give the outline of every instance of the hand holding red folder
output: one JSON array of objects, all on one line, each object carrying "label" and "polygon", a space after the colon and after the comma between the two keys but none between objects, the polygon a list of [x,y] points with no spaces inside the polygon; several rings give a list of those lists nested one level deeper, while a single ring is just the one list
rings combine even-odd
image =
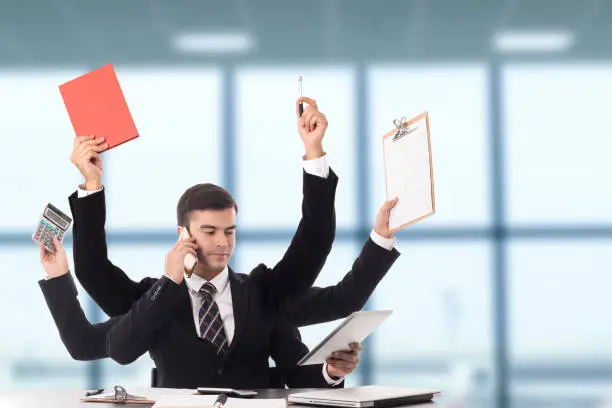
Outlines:
[{"label": "hand holding red folder", "polygon": [[113,65],[109,64],[58,86],[69,115],[76,136],[92,135],[98,137],[104,137],[109,149],[136,138],[139,136],[114,70]]}]

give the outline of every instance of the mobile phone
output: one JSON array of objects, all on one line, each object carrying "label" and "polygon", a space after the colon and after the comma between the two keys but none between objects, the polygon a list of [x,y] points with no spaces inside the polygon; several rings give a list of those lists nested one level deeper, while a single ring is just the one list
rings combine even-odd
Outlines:
[{"label": "mobile phone", "polygon": [[[190,277],[194,271],[197,260],[192,254],[187,254],[184,259],[184,265],[185,271],[188,277]],[[179,237],[182,240],[190,238],[191,236],[188,231],[186,227],[183,227]]]}]

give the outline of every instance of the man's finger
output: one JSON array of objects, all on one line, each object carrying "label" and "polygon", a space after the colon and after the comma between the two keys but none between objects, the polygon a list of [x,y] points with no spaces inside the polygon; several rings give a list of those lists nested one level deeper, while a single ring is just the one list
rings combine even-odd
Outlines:
[{"label": "man's finger", "polygon": [[356,353],[350,352],[334,352],[333,354],[333,358],[340,360],[349,362],[354,363],[356,363],[358,359]]},{"label": "man's finger", "polygon": [[353,371],[356,367],[356,365],[357,364],[348,362],[341,360],[335,359],[331,359],[331,361],[328,361],[328,365],[330,365],[333,367],[340,369],[344,371],[349,372]]},{"label": "man's finger", "polygon": [[356,350],[361,351],[362,349],[362,347],[360,343],[352,343],[351,342],[350,347],[352,350]]},{"label": "man's finger", "polygon": [[92,147],[91,149],[96,152],[99,153],[100,153],[108,149],[108,144],[104,143],[106,144],[100,144]]},{"label": "man's finger", "polygon": [[100,159],[99,154],[93,151],[93,150],[89,150],[83,154],[83,157],[89,160],[93,159],[97,160]]},{"label": "man's finger", "polygon": [[83,142],[79,145],[79,150],[82,151],[87,150],[85,149],[90,149],[101,144],[103,142],[101,141],[100,141],[92,139],[93,140],[87,140]]},{"label": "man's finger", "polygon": [[318,109],[318,107],[317,103],[314,99],[307,97],[300,97],[298,100],[298,105],[299,103],[300,102],[304,102],[308,104],[309,106],[310,107],[314,107],[312,108]]},{"label": "man's finger", "polygon": [[87,135],[85,136],[77,136],[75,139],[75,144],[79,144],[89,140],[93,140],[95,136],[91,135]]},{"label": "man's finger", "polygon": [[64,251],[63,250],[63,248],[60,242],[57,237],[57,236],[54,235],[52,238],[53,242],[56,252]]},{"label": "man's finger", "polygon": [[198,247],[198,245],[194,242],[187,240],[179,240],[177,244],[177,248],[180,249],[184,247],[192,248],[197,249]]},{"label": "man's finger", "polygon": [[385,202],[381,208],[381,212],[389,211],[394,207],[395,207],[397,203],[400,200],[396,197],[392,199]]},{"label": "man's finger", "polygon": [[41,260],[44,260],[46,256],[46,251],[42,242],[40,242],[39,245],[39,249]]},{"label": "man's finger", "polygon": [[182,242],[179,246],[179,250],[183,250],[183,248],[189,248],[195,250],[199,249],[198,248],[198,246],[194,243],[186,242]]},{"label": "man's finger", "polygon": [[173,248],[173,250],[180,250],[187,246],[197,247],[197,245],[190,238],[182,239],[180,237]]},{"label": "man's finger", "polygon": [[314,112],[312,109],[308,108],[306,109],[305,109],[303,114],[301,118],[302,122],[304,123],[304,127],[309,131],[310,131],[310,122],[312,115],[313,117]]},{"label": "man's finger", "polygon": [[387,201],[387,203],[385,204],[388,210],[389,210],[396,206],[396,205],[399,200],[397,197],[396,197],[391,200]]},{"label": "man's finger", "polygon": [[191,248],[183,248],[180,252],[180,253],[185,255],[190,254],[197,258],[197,251]]},{"label": "man's finger", "polygon": [[314,114],[310,119],[309,125],[311,129],[315,129],[319,121],[319,115]]}]

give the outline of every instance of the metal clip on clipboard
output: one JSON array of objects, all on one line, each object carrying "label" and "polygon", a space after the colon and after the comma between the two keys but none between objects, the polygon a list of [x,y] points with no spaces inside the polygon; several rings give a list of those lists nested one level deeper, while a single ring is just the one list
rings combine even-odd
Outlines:
[{"label": "metal clip on clipboard", "polygon": [[152,404],[156,401],[150,400],[144,397],[128,394],[124,387],[118,385],[114,387],[114,395],[111,393],[104,396],[89,396],[82,399],[82,401],[89,402],[101,402],[121,404]]},{"label": "metal clip on clipboard", "polygon": [[124,387],[118,385],[114,387],[115,393],[114,400],[118,403],[125,403],[129,401],[147,400],[145,399],[147,398],[128,394]]},{"label": "metal clip on clipboard", "polygon": [[406,122],[407,122],[405,117],[401,117],[401,119],[394,119],[393,122],[397,129],[397,133],[393,136],[393,140],[394,142],[406,135],[409,134],[409,128]]}]

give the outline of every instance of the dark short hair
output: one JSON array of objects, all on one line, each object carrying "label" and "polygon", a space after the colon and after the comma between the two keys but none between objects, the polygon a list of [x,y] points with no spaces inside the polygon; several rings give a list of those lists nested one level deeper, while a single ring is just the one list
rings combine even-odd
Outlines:
[{"label": "dark short hair", "polygon": [[189,212],[196,210],[223,210],[233,208],[238,211],[237,205],[231,194],[221,187],[211,183],[193,185],[183,193],[178,202],[177,209],[177,223],[181,226],[188,226],[189,222]]}]

